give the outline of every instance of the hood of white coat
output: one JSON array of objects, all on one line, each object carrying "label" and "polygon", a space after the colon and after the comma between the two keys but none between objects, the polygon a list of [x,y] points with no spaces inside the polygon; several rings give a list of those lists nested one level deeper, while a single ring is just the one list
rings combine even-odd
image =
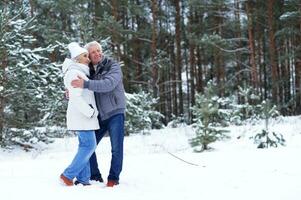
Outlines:
[{"label": "hood of white coat", "polygon": [[63,75],[64,74],[69,70],[74,69],[81,71],[87,75],[88,77],[90,73],[89,72],[89,67],[86,65],[79,63],[76,62],[68,58],[67,57],[63,63],[62,68]]}]

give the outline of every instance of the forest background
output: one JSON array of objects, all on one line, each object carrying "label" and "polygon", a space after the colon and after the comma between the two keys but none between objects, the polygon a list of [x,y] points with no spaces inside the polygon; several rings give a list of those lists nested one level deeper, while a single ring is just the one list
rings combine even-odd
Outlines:
[{"label": "forest background", "polygon": [[[281,115],[299,115],[301,111],[301,0],[121,0],[0,0],[0,146],[39,141],[47,142],[50,138],[65,135],[65,113],[67,102],[64,98],[64,87],[62,81],[61,63],[68,55],[66,47],[69,42],[76,41],[82,44],[95,40],[100,42],[103,46],[105,54],[119,61],[122,67],[128,102],[127,109],[127,134],[158,128],[171,123],[194,123],[199,115],[194,111],[198,104],[204,102],[197,95],[207,94],[209,103],[213,96],[227,100],[227,104],[220,104],[218,109],[226,109],[231,111],[228,122],[240,123],[256,114],[256,106],[269,102],[276,107]],[[205,93],[209,88],[212,93]]]}]

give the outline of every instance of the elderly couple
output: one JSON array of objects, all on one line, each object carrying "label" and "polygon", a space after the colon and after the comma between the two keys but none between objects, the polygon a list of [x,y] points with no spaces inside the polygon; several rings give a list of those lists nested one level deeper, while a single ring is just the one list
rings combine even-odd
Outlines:
[{"label": "elderly couple", "polygon": [[111,165],[106,186],[110,187],[119,184],[119,176],[122,170],[123,156],[124,124],[125,100],[125,94],[122,79],[122,72],[119,64],[103,55],[102,48],[98,42],[94,41],[87,44],[82,48],[78,43],[72,42],[68,46],[72,59],[66,58],[63,64],[64,84],[68,90],[69,98],[67,112],[67,129],[72,130],[77,132],[79,143],[77,152],[71,163],[63,172],[60,176],[60,180],[63,185],[71,186],[80,184],[85,186],[90,184],[89,180],[103,182],[101,174],[99,170],[95,150],[97,145],[108,130],[110,138],[112,156],[111,161]]}]

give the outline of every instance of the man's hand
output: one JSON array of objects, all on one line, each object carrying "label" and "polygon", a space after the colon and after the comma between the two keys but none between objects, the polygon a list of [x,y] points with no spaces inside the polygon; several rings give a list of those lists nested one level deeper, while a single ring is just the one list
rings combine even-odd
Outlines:
[{"label": "man's hand", "polygon": [[75,88],[83,88],[84,86],[84,79],[82,77],[78,76],[76,77],[79,79],[72,80],[71,85]]}]

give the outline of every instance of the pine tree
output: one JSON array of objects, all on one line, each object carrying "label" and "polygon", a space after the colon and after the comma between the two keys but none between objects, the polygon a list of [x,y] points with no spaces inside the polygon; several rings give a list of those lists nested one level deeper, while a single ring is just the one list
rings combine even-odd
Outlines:
[{"label": "pine tree", "polygon": [[[57,84],[60,82],[60,68],[50,61],[47,55],[54,50],[55,46],[40,47],[36,44],[37,40],[34,35],[38,31],[36,26],[37,22],[28,15],[29,10],[19,5],[20,10],[9,10],[9,6],[6,7],[7,10],[1,10],[1,26],[1,52],[0,57],[8,61],[1,73],[1,81],[3,84],[1,91],[1,96],[4,100],[1,104],[1,117],[2,125],[1,137],[2,145],[14,144],[31,143],[39,141],[49,142],[45,134],[45,130],[42,134],[34,128],[46,125],[45,121],[49,106],[53,106],[55,101],[61,98],[57,96],[61,90],[61,86]],[[55,106],[59,107],[59,103]]]},{"label": "pine tree", "polygon": [[196,105],[192,109],[195,116],[196,125],[196,137],[192,138],[190,142],[193,148],[194,146],[196,152],[200,152],[209,149],[209,144],[214,142],[221,138],[225,137],[225,133],[227,132],[224,128],[227,124],[228,115],[224,108],[225,98],[221,98],[216,95],[215,85],[210,81],[204,91],[204,94],[196,94]]},{"label": "pine tree", "polygon": [[285,139],[284,139],[282,134],[269,131],[270,119],[275,117],[279,115],[279,113],[275,105],[273,107],[271,104],[269,100],[266,100],[261,103],[258,107],[260,108],[261,112],[261,118],[265,120],[265,126],[261,133],[256,134],[254,137],[254,141],[257,145],[258,144],[257,148],[261,148],[276,147],[279,145],[284,145],[285,143]]}]

